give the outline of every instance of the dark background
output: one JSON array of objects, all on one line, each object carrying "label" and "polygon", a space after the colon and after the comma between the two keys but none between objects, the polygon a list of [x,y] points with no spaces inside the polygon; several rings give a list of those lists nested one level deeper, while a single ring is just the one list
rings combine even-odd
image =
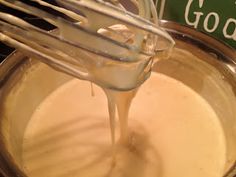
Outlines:
[{"label": "dark background", "polygon": [[14,49],[9,47],[10,46],[7,46],[0,42],[0,62],[2,62],[4,58],[10,54]]}]

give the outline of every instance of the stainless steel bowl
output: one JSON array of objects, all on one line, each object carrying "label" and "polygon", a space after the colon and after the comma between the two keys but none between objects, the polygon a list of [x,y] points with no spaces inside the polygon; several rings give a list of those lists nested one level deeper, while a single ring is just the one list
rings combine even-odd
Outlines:
[{"label": "stainless steel bowl", "polygon": [[[202,33],[196,31],[187,27],[170,22],[163,22],[162,26],[166,28],[176,41],[176,48],[173,53],[178,55],[167,60],[160,60],[153,68],[155,72],[160,72],[179,80],[190,87],[202,96],[214,109],[218,116],[222,124],[224,130],[227,143],[227,163],[225,167],[225,177],[234,177],[236,174],[236,81],[236,51],[220,42]],[[27,177],[24,173],[21,156],[23,136],[28,122],[32,114],[42,100],[46,97],[58,87],[69,80],[73,79],[72,77],[56,71],[44,64],[36,60],[28,58],[17,50],[1,63],[0,70],[0,174],[5,177]],[[190,52],[185,55],[178,54],[179,49],[185,49]]]}]

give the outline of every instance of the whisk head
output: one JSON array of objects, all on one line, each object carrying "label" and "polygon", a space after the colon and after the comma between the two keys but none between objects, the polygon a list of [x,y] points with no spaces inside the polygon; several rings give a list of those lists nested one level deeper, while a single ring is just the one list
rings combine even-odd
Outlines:
[{"label": "whisk head", "polygon": [[[56,27],[59,30],[54,34],[49,33],[41,28],[26,22],[20,19],[5,13],[0,13],[0,29],[1,33],[0,38],[7,43],[19,48],[40,59],[58,70],[61,70],[77,77],[95,82],[93,71],[97,71],[97,69],[111,64],[111,60],[116,62],[116,68],[119,67],[122,72],[126,71],[124,66],[128,63],[133,63],[133,67],[141,69],[134,75],[129,74],[127,68],[127,75],[132,78],[135,77],[144,79],[143,69],[150,72],[150,65],[151,60],[158,52],[166,51],[166,46],[158,47],[158,41],[166,41],[168,45],[173,46],[174,42],[168,34],[158,26],[158,21],[152,0],[95,0],[57,0],[53,1],[33,0],[28,1],[10,0],[0,0],[1,4],[44,20]],[[100,77],[98,80],[104,80]]]}]

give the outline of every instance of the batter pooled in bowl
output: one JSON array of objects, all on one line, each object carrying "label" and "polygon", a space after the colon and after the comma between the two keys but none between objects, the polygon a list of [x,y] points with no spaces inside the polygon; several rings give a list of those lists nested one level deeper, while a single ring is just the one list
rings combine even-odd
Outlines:
[{"label": "batter pooled in bowl", "polygon": [[[55,91],[47,98],[40,105],[33,115],[25,133],[23,152],[23,159],[25,168],[29,177],[144,177],[221,177],[223,173],[225,162],[225,141],[223,132],[219,121],[214,111],[206,101],[195,92],[180,82],[161,74],[153,73],[151,78],[142,85],[131,105],[128,122],[127,141],[121,142],[118,135],[116,138],[116,145],[112,148],[110,133],[110,128],[107,107],[107,99],[102,89],[98,87],[94,87],[95,97],[91,96],[89,83],[75,79],[63,85]],[[115,134],[119,134],[119,124],[117,120]]]}]

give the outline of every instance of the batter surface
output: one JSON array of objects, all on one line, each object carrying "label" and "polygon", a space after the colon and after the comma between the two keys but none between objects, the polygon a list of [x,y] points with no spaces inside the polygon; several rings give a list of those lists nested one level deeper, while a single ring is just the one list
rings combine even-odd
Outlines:
[{"label": "batter surface", "polygon": [[[23,156],[24,166],[29,177],[147,177],[221,177],[224,169],[225,161],[225,141],[223,132],[219,121],[214,111],[203,98],[180,82],[161,74],[153,73],[151,78],[142,85],[132,103],[130,110],[128,122],[129,130],[127,143],[122,145],[119,141],[119,136],[116,136],[115,159],[112,155],[112,147],[106,95],[99,87],[94,86],[95,97],[91,97],[90,83],[75,79],[63,85],[46,98],[37,109],[33,115],[25,133],[23,148]],[[119,135],[119,124],[117,120],[116,127],[116,134]]]}]

